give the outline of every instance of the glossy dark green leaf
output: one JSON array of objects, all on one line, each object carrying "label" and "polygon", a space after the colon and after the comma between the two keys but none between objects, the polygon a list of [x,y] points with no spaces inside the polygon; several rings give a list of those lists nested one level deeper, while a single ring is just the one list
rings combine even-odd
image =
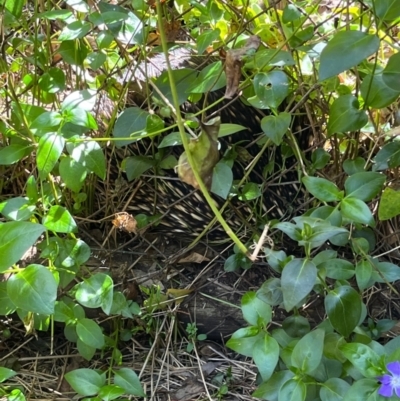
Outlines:
[{"label": "glossy dark green leaf", "polygon": [[250,327],[245,327],[238,330],[233,334],[231,338],[227,341],[226,346],[236,352],[242,355],[249,357],[253,357],[253,349],[256,343],[259,339],[263,337],[263,332],[260,332],[259,328],[255,326],[248,326]]},{"label": "glossy dark green leaf", "polygon": [[380,41],[378,37],[374,35],[370,35],[364,32],[357,30],[347,30],[336,33],[321,53],[321,59],[319,71],[319,76],[320,82],[351,68],[354,67],[379,50]]},{"label": "glossy dark green leaf", "polygon": [[203,54],[206,50],[213,42],[219,38],[221,32],[217,27],[216,29],[210,30],[204,30],[204,32],[199,35],[196,40],[196,43],[198,54]]},{"label": "glossy dark green leaf", "polygon": [[65,157],[60,160],[59,171],[60,175],[66,186],[68,188],[77,193],[80,191],[84,183],[87,173],[87,169],[81,164],[70,157]]},{"label": "glossy dark green leaf", "polygon": [[380,356],[373,350],[367,345],[360,343],[347,343],[340,346],[340,350],[344,355],[352,364],[364,377],[371,378],[379,376],[385,373],[385,368],[382,363]]},{"label": "glossy dark green leaf", "polygon": [[400,16],[400,3],[395,0],[380,0],[378,1],[368,0],[366,4],[367,4],[371,7],[374,14],[384,21],[390,21],[394,20]]},{"label": "glossy dark green leaf", "polygon": [[325,332],[320,329],[316,329],[303,336],[297,343],[294,348],[292,354],[292,366],[297,367],[300,371],[304,373],[309,374],[316,369],[321,362],[324,342],[324,338]]},{"label": "glossy dark green leaf", "polygon": [[383,283],[388,282],[390,283],[395,281],[400,280],[400,269],[398,265],[388,262],[379,262],[374,259],[373,262],[376,270],[372,271],[372,276],[375,282]]},{"label": "glossy dark green leaf", "polygon": [[278,401],[303,401],[306,399],[307,391],[306,384],[300,380],[290,379],[283,384],[279,392]]},{"label": "glossy dark green leaf", "polygon": [[334,183],[323,178],[307,176],[302,178],[303,185],[304,184],[309,192],[318,199],[324,202],[328,202],[339,201],[343,198],[343,191],[339,190],[339,189]]},{"label": "glossy dark green leaf", "polygon": [[104,153],[99,144],[95,141],[86,141],[80,143],[74,147],[71,153],[71,157],[76,161],[86,168],[89,172],[93,172],[101,179],[105,179],[106,173],[106,161]]},{"label": "glossy dark green leaf", "polygon": [[218,134],[218,138],[220,138],[226,136],[231,135],[237,132],[238,132],[249,129],[244,126],[237,124],[224,123],[220,125],[220,129]]},{"label": "glossy dark green leaf", "polygon": [[286,318],[282,323],[282,327],[288,335],[294,338],[300,338],[304,336],[310,332],[310,324],[308,320],[304,317],[299,315],[291,315]]},{"label": "glossy dark green leaf", "polygon": [[64,377],[71,386],[79,395],[86,396],[96,395],[99,391],[101,387],[105,384],[106,377],[103,375],[101,375],[93,369],[88,369],[85,368],[81,369],[77,369],[66,373]]},{"label": "glossy dark green leaf", "polygon": [[381,148],[377,154],[374,159],[375,165],[375,170],[380,171],[384,170],[388,168],[392,168],[400,166],[400,142],[397,141],[388,143]]},{"label": "glossy dark green leaf", "polygon": [[312,152],[311,158],[313,165],[314,169],[321,169],[325,167],[329,161],[331,157],[331,155],[325,150],[321,148],[319,148]]},{"label": "glossy dark green leaf", "polygon": [[311,261],[304,259],[294,259],[285,266],[282,273],[281,279],[284,304],[286,310],[289,311],[293,308],[310,293],[316,281],[317,275],[317,268]]},{"label": "glossy dark green leaf", "polygon": [[0,383],[1,383],[10,378],[16,375],[17,373],[14,371],[10,369],[4,367],[0,367]]},{"label": "glossy dark green leaf", "polygon": [[272,140],[274,144],[278,146],[281,145],[284,136],[288,130],[290,126],[291,120],[291,114],[284,112],[274,116],[272,115],[264,117],[261,122],[261,127],[266,136]]},{"label": "glossy dark green leaf", "polygon": [[324,383],[320,390],[320,395],[321,401],[342,401],[346,393],[350,389],[350,384],[344,380],[339,378],[331,378],[324,382]]},{"label": "glossy dark green leaf", "polygon": [[5,316],[15,312],[16,308],[16,307],[10,299],[10,298],[7,292],[7,283],[7,281],[0,282],[0,314],[1,316]]},{"label": "glossy dark green leaf", "polygon": [[0,213],[9,220],[19,221],[28,220],[32,215],[36,208],[36,206],[30,204],[29,198],[15,197],[17,198],[12,198],[4,202],[0,203]]},{"label": "glossy dark green leaf", "polygon": [[253,359],[258,369],[260,374],[263,381],[265,381],[269,379],[273,373],[277,365],[279,358],[279,346],[276,340],[268,334],[264,333],[262,337],[258,339],[254,346],[253,351]]},{"label": "glossy dark green leaf", "polygon": [[127,394],[133,395],[139,397],[146,397],[146,394],[144,392],[139,379],[136,373],[132,369],[124,368],[115,371],[114,382],[115,384],[124,389]]},{"label": "glossy dark green leaf", "polygon": [[0,224],[0,273],[4,272],[21,258],[37,240],[44,231],[44,227],[42,225],[29,222],[8,222]]},{"label": "glossy dark green leaf", "polygon": [[365,159],[364,159],[360,157],[356,157],[358,158],[344,160],[343,164],[343,168],[346,173],[350,176],[357,173],[364,172],[366,163]]},{"label": "glossy dark green leaf", "polygon": [[63,28],[59,36],[59,40],[62,41],[69,40],[73,40],[82,38],[90,31],[92,27],[90,23],[82,21],[74,21]]},{"label": "glossy dark green leaf", "polygon": [[102,65],[106,62],[107,58],[106,54],[100,51],[98,52],[94,52],[90,53],[87,55],[87,59],[88,63],[92,69],[96,71],[97,70],[102,67]]},{"label": "glossy dark green leaf", "polygon": [[0,149],[0,165],[10,165],[16,163],[26,156],[30,154],[33,149],[33,146],[29,144],[13,144],[15,145],[10,145]]},{"label": "glossy dark green leaf", "polygon": [[256,96],[247,100],[255,107],[262,108],[277,108],[287,96],[289,92],[287,75],[281,71],[273,71],[268,73],[262,72],[255,75],[253,82]]},{"label": "glossy dark green leaf", "polygon": [[238,198],[243,201],[248,201],[253,200],[261,196],[262,195],[261,190],[259,185],[251,182],[247,182],[243,187],[240,192],[240,194]]},{"label": "glossy dark green leaf", "polygon": [[326,260],[317,267],[325,269],[326,275],[327,277],[338,280],[347,280],[353,277],[355,273],[355,269],[353,264],[346,260],[342,259],[338,259],[334,258],[336,259],[332,259]]},{"label": "glossy dark green leaf", "polygon": [[30,265],[18,273],[11,276],[7,282],[7,291],[10,298],[16,307],[28,312],[32,312],[45,315],[51,315],[54,311],[54,306],[57,295],[57,283],[53,275],[45,266],[39,265]]},{"label": "glossy dark green leaf", "polygon": [[387,220],[400,215],[400,191],[395,190],[387,186],[384,190],[380,199],[378,211],[378,216],[381,221]]},{"label": "glossy dark green leaf", "polygon": [[50,208],[47,213],[43,218],[42,224],[47,229],[59,233],[72,233],[77,231],[77,226],[72,216],[69,211],[65,208],[61,206],[55,205]]},{"label": "glossy dark green leaf", "polygon": [[357,98],[352,95],[342,95],[334,101],[330,109],[328,125],[328,134],[332,135],[336,133],[342,133],[350,131],[355,131],[360,129],[366,125],[369,120],[365,111],[359,109],[360,106]]},{"label": "glossy dark green leaf", "polygon": [[361,291],[362,291],[369,287],[370,280],[372,275],[372,267],[371,263],[367,260],[362,260],[357,263],[355,268],[356,278],[357,284],[360,290]]},{"label": "glossy dark green leaf", "polygon": [[400,70],[399,66],[400,58],[400,53],[395,53],[390,57],[388,62],[382,74],[383,80],[386,85],[392,90],[389,92],[389,96],[392,95],[391,92],[393,90],[400,91],[400,85],[399,81],[400,77]]},{"label": "glossy dark green leaf", "polygon": [[283,297],[281,287],[281,280],[277,278],[271,278],[265,281],[257,292],[257,297],[264,302],[272,306],[280,305],[283,301]]},{"label": "glossy dark green leaf", "polygon": [[214,168],[211,188],[211,192],[218,195],[223,199],[226,199],[229,194],[233,181],[233,174],[231,168],[226,164],[222,162],[218,162]]},{"label": "glossy dark green leaf", "polygon": [[44,180],[48,174],[52,171],[58,160],[64,148],[65,141],[63,137],[55,133],[47,133],[42,136],[39,141],[37,156],[37,165],[39,172],[39,177]]},{"label": "glossy dark green leaf", "polygon": [[108,384],[110,385],[103,386],[100,390],[98,394],[101,400],[106,401],[111,401],[118,398],[125,393],[125,390],[118,386],[112,384]]},{"label": "glossy dark green leaf", "polygon": [[295,225],[291,223],[285,222],[281,222],[283,223],[278,223],[273,227],[282,231],[292,239],[296,241],[300,241],[302,238],[301,233],[298,227]]},{"label": "glossy dark green leaf", "polygon": [[141,176],[145,172],[151,168],[155,166],[156,162],[152,158],[145,156],[131,156],[124,160],[127,177],[129,181],[131,181]]},{"label": "glossy dark green leaf", "polygon": [[394,102],[399,96],[400,92],[392,87],[389,87],[386,83],[382,72],[374,75],[367,75],[363,80],[360,88],[362,96],[367,106],[377,109],[380,109],[388,106]]},{"label": "glossy dark green leaf", "polygon": [[352,197],[345,197],[341,202],[340,206],[343,216],[353,222],[364,224],[374,227],[375,225],[375,221],[369,208],[364,202],[356,198]]},{"label": "glossy dark green leaf", "polygon": [[265,327],[271,320],[272,314],[272,309],[269,305],[258,298],[256,292],[250,291],[244,294],[241,301],[241,307],[244,319],[252,326],[258,326],[260,325]]},{"label": "glossy dark green leaf", "polygon": [[5,0],[5,3],[4,3],[6,10],[10,12],[14,17],[18,19],[21,18],[24,5],[25,5],[25,1],[23,0]]},{"label": "glossy dark green leaf", "polygon": [[281,371],[275,372],[269,380],[262,383],[255,391],[252,395],[253,397],[258,398],[265,400],[272,401],[278,401],[279,392],[283,384],[294,377],[294,373],[288,370]]},{"label": "glossy dark green leaf", "polygon": [[100,349],[104,346],[104,336],[101,329],[97,323],[90,319],[84,318],[78,320],[77,324],[76,329],[78,336],[82,342],[92,347]]},{"label": "glossy dark green leaf", "polygon": [[376,401],[382,398],[377,395],[377,391],[379,387],[379,382],[375,379],[361,379],[354,382],[351,387],[344,396],[343,401]]},{"label": "glossy dark green leaf", "polygon": [[362,303],[359,294],[352,288],[348,286],[341,286],[329,292],[329,293],[325,298],[325,309],[332,325],[335,329],[337,331],[345,337],[349,336],[358,324],[362,313]]},{"label": "glossy dark green leaf", "polygon": [[214,91],[226,86],[226,78],[222,65],[221,60],[208,65],[202,70],[194,81],[187,90],[190,93],[206,93],[210,91]]},{"label": "glossy dark green leaf", "polygon": [[56,93],[61,91],[65,89],[66,78],[64,72],[60,68],[52,67],[39,78],[39,85],[41,89],[49,93]]},{"label": "glossy dark green leaf", "polygon": [[386,177],[382,174],[375,172],[359,172],[352,175],[346,179],[345,184],[346,196],[350,196],[356,198],[365,202],[372,200],[375,196],[379,194],[382,189],[384,182],[385,184]]},{"label": "glossy dark green leaf", "polygon": [[93,308],[102,307],[103,311],[107,314],[109,314],[111,310],[113,299],[113,281],[111,277],[105,274],[101,273],[97,273],[86,280],[80,283],[77,287],[76,298],[79,303],[86,307]]},{"label": "glossy dark green leaf", "polygon": [[66,40],[62,42],[57,50],[57,52],[67,64],[77,66],[82,66],[89,52],[88,48],[81,42],[73,40]]},{"label": "glossy dark green leaf", "polygon": [[92,360],[92,359],[96,353],[97,349],[94,347],[85,343],[78,337],[76,341],[76,344],[78,352],[82,357],[88,361]]}]

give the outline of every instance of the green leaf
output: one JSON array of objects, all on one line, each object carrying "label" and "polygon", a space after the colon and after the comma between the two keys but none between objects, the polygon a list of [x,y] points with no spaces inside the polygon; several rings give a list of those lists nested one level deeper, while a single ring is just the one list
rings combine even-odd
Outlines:
[{"label": "green leaf", "polygon": [[372,108],[379,109],[386,107],[393,103],[399,96],[399,90],[395,90],[394,87],[390,87],[386,84],[383,73],[381,72],[374,75],[368,74],[363,80],[360,87],[361,95],[365,101],[366,106],[368,106]]},{"label": "green leaf", "polygon": [[88,142],[83,142],[74,147],[71,153],[71,157],[77,162],[84,166],[88,171],[96,174],[99,178],[104,180],[106,175],[106,162],[105,158],[104,153],[99,144],[95,141],[86,141]]},{"label": "green leaf", "polygon": [[106,54],[100,51],[101,52],[93,52],[88,54],[87,59],[88,63],[92,69],[96,71],[97,70],[106,62],[107,58]]},{"label": "green leaf", "polygon": [[106,378],[105,375],[102,375],[91,369],[82,368],[84,369],[77,369],[66,373],[64,377],[73,389],[79,394],[83,396],[89,396],[98,394],[101,388],[105,383]]},{"label": "green leaf", "polygon": [[369,287],[370,280],[372,275],[372,267],[371,263],[367,260],[362,260],[356,264],[355,272],[356,274],[356,278],[357,284],[360,290],[361,291],[362,291]]},{"label": "green leaf", "polygon": [[309,374],[317,368],[321,362],[323,350],[325,332],[321,329],[317,329],[312,331],[304,336],[298,341],[293,350],[291,359],[292,361],[292,366],[297,367],[300,371],[304,373]]},{"label": "green leaf", "polygon": [[356,97],[352,95],[342,95],[334,101],[330,109],[328,125],[328,134],[332,135],[336,133],[340,133],[359,130],[367,124],[368,118],[365,111],[359,109],[359,103]]},{"label": "green leaf", "polygon": [[375,221],[369,208],[364,202],[356,198],[352,197],[345,197],[340,204],[342,215],[348,219],[353,222],[369,225],[373,228],[375,225]]},{"label": "green leaf", "polygon": [[155,160],[149,157],[145,156],[132,156],[125,159],[125,167],[128,180],[131,181],[141,176],[145,172],[156,165]]},{"label": "green leaf", "polygon": [[46,315],[54,314],[54,307],[57,296],[57,283],[51,272],[45,267],[41,265],[30,265],[18,273],[11,276],[7,282],[7,291],[10,298],[16,307],[20,308],[25,311]]},{"label": "green leaf", "polygon": [[37,240],[44,231],[44,227],[41,225],[28,222],[8,222],[0,224],[0,273],[2,273],[21,258]]},{"label": "green leaf", "polygon": [[316,281],[317,275],[317,269],[313,262],[306,259],[294,259],[284,266],[281,278],[284,306],[287,311],[289,311],[293,308],[310,293]]},{"label": "green leaf", "polygon": [[[395,0],[381,0],[373,2],[373,7],[371,11],[378,17],[383,21],[390,21],[394,20],[400,16],[400,3]],[[367,3],[369,6],[372,0],[368,0]]]},{"label": "green leaf", "polygon": [[103,311],[107,314],[109,314],[111,310],[113,299],[113,281],[111,277],[102,273],[98,273],[80,283],[77,287],[76,297],[77,301],[81,303],[85,307],[93,308],[102,307]]},{"label": "green leaf", "polygon": [[231,168],[225,163],[221,161],[216,164],[213,171],[213,176],[212,181],[211,190],[214,194],[219,195],[222,199],[226,199],[229,194],[232,185],[233,179],[233,174]]},{"label": "green leaf", "polygon": [[307,392],[306,385],[302,380],[289,379],[288,381],[283,384],[279,392],[278,401],[305,401]]},{"label": "green leaf", "polygon": [[345,184],[346,195],[356,198],[365,202],[372,200],[382,189],[384,183],[386,179],[384,175],[376,172],[360,172],[352,175],[346,179]]},{"label": "green leaf", "polygon": [[256,343],[259,339],[263,337],[263,332],[260,332],[259,328],[255,326],[251,326],[249,327],[245,327],[236,331],[228,341],[227,344],[226,342],[227,347],[240,354],[249,357],[253,357],[253,349]]},{"label": "green leaf", "polygon": [[61,206],[56,205],[52,206],[44,217],[42,222],[43,226],[47,228],[48,230],[60,233],[71,233],[77,231],[77,226],[73,218],[68,210]]},{"label": "green leaf", "polygon": [[110,401],[115,399],[119,397],[124,394],[125,390],[120,387],[115,385],[110,384],[102,387],[99,392],[98,395],[99,398],[104,401]]},{"label": "green leaf", "polygon": [[247,182],[243,187],[240,192],[240,194],[238,197],[239,200],[244,201],[248,201],[253,200],[261,196],[262,195],[260,187],[257,183]]},{"label": "green leaf", "polygon": [[322,81],[351,68],[354,67],[373,54],[378,51],[380,43],[379,39],[376,35],[372,35],[356,30],[346,30],[335,34],[335,35],[328,43],[321,53],[321,59],[319,71],[319,80]]},{"label": "green leaf", "polygon": [[0,367],[0,383],[1,383],[10,378],[16,375],[17,373],[14,371],[10,369],[4,367]]},{"label": "green leaf", "polygon": [[63,116],[58,112],[44,112],[35,119],[30,126],[30,128],[33,134],[40,137],[47,133],[48,134],[56,135],[55,133],[59,128],[63,120]]},{"label": "green leaf", "polygon": [[397,216],[400,214],[400,191],[397,191],[389,187],[384,189],[381,197],[378,210],[378,216],[381,221],[387,220]]},{"label": "green leaf", "polygon": [[22,11],[25,4],[25,1],[23,0],[6,0],[5,3],[5,7],[14,17],[18,19],[21,18],[22,14]]},{"label": "green leaf", "polygon": [[84,128],[93,130],[97,130],[98,128],[96,121],[92,115],[88,112],[84,110],[79,108],[69,109],[64,111],[64,118],[66,123],[70,123]]},{"label": "green leaf", "polygon": [[198,36],[196,42],[197,50],[199,55],[203,54],[207,48],[209,46],[216,40],[219,38],[221,32],[218,28],[216,29],[210,30],[206,30]]},{"label": "green leaf", "polygon": [[83,165],[68,156],[61,159],[59,167],[59,172],[62,179],[65,183],[66,187],[77,193],[82,189],[87,173],[87,169]]},{"label": "green leaf", "polygon": [[[399,64],[400,60],[400,53],[395,53],[390,57],[388,62],[382,74],[383,80],[386,85],[392,90],[399,92],[400,90],[400,86],[399,82],[400,74]],[[392,95],[391,91],[389,91],[389,94]]]},{"label": "green leaf", "polygon": [[74,21],[63,28],[62,32],[59,36],[59,40],[62,41],[69,40],[73,40],[82,38],[90,31],[92,27],[90,23],[82,21]]},{"label": "green leaf", "polygon": [[218,134],[218,138],[224,137],[230,135],[231,135],[244,130],[247,130],[248,128],[238,124],[225,123],[220,125],[220,129]]},{"label": "green leaf", "polygon": [[278,146],[282,144],[282,141],[284,136],[288,130],[290,126],[291,120],[291,114],[284,112],[276,116],[267,116],[262,119],[261,123],[261,127],[266,136],[272,140],[274,144]]},{"label": "green leaf", "polygon": [[79,91],[75,91],[69,94],[63,101],[61,107],[62,111],[72,111],[78,109],[88,112],[91,112],[95,106],[97,101],[97,92],[94,90],[87,89]]},{"label": "green leaf", "polygon": [[16,310],[16,306],[13,304],[7,292],[7,281],[2,281],[4,282],[0,282],[0,315],[4,316],[8,315],[12,313]]},{"label": "green leaf", "polygon": [[329,202],[340,201],[343,197],[343,191],[340,191],[338,187],[334,183],[323,178],[307,176],[302,178],[303,185],[304,184],[307,190],[314,196],[318,199],[324,202]]},{"label": "green leaf", "polygon": [[376,379],[360,379],[356,380],[344,396],[343,401],[377,401],[378,399],[377,391],[379,387],[379,384]]},{"label": "green leaf", "polygon": [[52,171],[58,160],[63,150],[65,143],[65,139],[59,135],[55,133],[49,133],[45,134],[40,138],[39,143],[37,154],[37,165],[39,172],[39,177],[44,180],[48,174]]},{"label": "green leaf", "polygon": [[104,336],[101,329],[97,323],[90,319],[84,318],[78,320],[77,324],[76,329],[78,336],[83,343],[92,347],[100,349],[104,347]]},{"label": "green leaf", "polygon": [[252,395],[252,397],[258,398],[270,401],[278,401],[279,392],[283,384],[294,377],[294,373],[288,370],[282,370],[284,371],[275,372],[269,380],[262,383],[255,391]]},{"label": "green leaf", "polygon": [[326,381],[322,384],[320,391],[320,395],[321,401],[342,401],[346,393],[350,389],[350,384],[344,380],[339,378],[331,378]]},{"label": "green leaf", "polygon": [[78,66],[82,66],[86,58],[88,53],[88,49],[82,42],[78,42],[74,40],[64,40],[60,45],[57,51],[66,63],[70,65]]},{"label": "green leaf", "polygon": [[340,346],[340,350],[344,355],[353,365],[364,377],[371,378],[379,376],[385,373],[385,368],[379,366],[382,365],[380,356],[368,346],[364,344],[360,343],[347,343]]},{"label": "green leaf", "polygon": [[361,157],[357,157],[354,159],[348,159],[344,160],[343,164],[343,168],[346,173],[350,176],[357,173],[366,171],[365,170],[364,166],[365,168],[366,160]]},{"label": "green leaf", "polygon": [[256,293],[258,298],[269,305],[274,306],[280,305],[283,301],[283,297],[281,287],[281,280],[277,278],[271,278],[264,282],[260,288]]},{"label": "green leaf", "polygon": [[256,292],[250,291],[244,294],[241,301],[241,307],[244,319],[252,326],[261,326],[265,327],[271,320],[272,315],[272,311],[270,306],[258,298]]},{"label": "green leaf", "polygon": [[206,93],[210,91],[214,91],[226,86],[226,77],[222,67],[222,61],[218,61],[208,65],[200,71],[198,76],[191,85],[187,88],[187,92],[192,93]]},{"label": "green leaf", "polygon": [[96,352],[96,348],[89,345],[85,343],[78,337],[75,341],[77,345],[77,349],[79,354],[88,361],[90,361],[94,356]]},{"label": "green leaf", "polygon": [[147,397],[143,390],[138,377],[134,371],[130,369],[126,368],[122,368],[116,372],[115,370],[114,383],[123,389],[128,394],[133,395],[139,397]]},{"label": "green leaf", "polygon": [[374,270],[372,273],[372,276],[375,282],[384,283],[389,282],[394,282],[400,279],[400,270],[399,266],[389,262],[379,262],[375,259],[373,259],[373,263],[377,271]]},{"label": "green leaf", "polygon": [[0,150],[0,165],[11,165],[16,163],[26,156],[30,154],[33,149],[33,146],[29,144],[12,144],[1,149]]},{"label": "green leaf", "polygon": [[10,220],[19,221],[28,220],[32,215],[36,208],[36,206],[30,204],[29,199],[20,197],[15,197],[17,198],[12,198],[7,201],[0,203],[0,212],[5,217]]},{"label": "green leaf", "polygon": [[65,89],[65,85],[66,78],[64,72],[60,68],[52,67],[40,77],[39,82],[39,87],[43,90],[49,93],[57,93]]},{"label": "green leaf", "polygon": [[266,73],[262,72],[255,75],[253,82],[256,96],[248,99],[248,100],[254,107],[261,108],[269,108],[276,109],[283,101],[287,96],[289,92],[288,85],[288,79],[285,73],[281,71],[271,71],[273,72]]},{"label": "green leaf", "polygon": [[262,337],[258,339],[254,346],[253,351],[253,359],[258,369],[260,374],[263,381],[265,381],[269,379],[273,373],[277,365],[279,358],[279,346],[276,340],[268,334],[264,333]]},{"label": "green leaf", "polygon": [[345,337],[349,336],[358,324],[361,317],[362,309],[362,303],[359,294],[352,288],[348,286],[341,286],[329,292],[329,293],[325,298],[325,308],[329,319],[332,325],[335,329],[337,331]]},{"label": "green leaf", "polygon": [[299,338],[304,336],[310,332],[310,325],[309,321],[305,317],[297,315],[291,315],[286,318],[282,323],[282,327],[289,336],[293,338]]},{"label": "green leaf", "polygon": [[355,273],[355,269],[353,264],[347,260],[341,259],[329,259],[319,265],[318,268],[322,268],[325,269],[326,275],[327,277],[338,280],[347,280],[353,277]]}]

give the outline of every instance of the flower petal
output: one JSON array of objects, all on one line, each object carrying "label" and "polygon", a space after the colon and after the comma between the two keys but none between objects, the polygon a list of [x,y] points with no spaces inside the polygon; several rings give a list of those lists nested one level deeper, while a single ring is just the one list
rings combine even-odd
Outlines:
[{"label": "flower petal", "polygon": [[395,376],[400,376],[400,362],[398,361],[394,361],[396,362],[391,362],[387,364],[387,368],[389,372],[393,374]]},{"label": "flower petal", "polygon": [[391,375],[385,375],[383,376],[378,378],[378,379],[382,384],[382,385],[386,386],[389,385],[389,386],[391,385],[392,377]]},{"label": "flower petal", "polygon": [[382,384],[378,391],[378,394],[383,396],[384,397],[391,397],[393,394],[393,389],[390,385],[386,385]]},{"label": "flower petal", "polygon": [[395,392],[398,398],[399,396],[400,398],[400,386],[399,388],[398,386],[394,388]]}]

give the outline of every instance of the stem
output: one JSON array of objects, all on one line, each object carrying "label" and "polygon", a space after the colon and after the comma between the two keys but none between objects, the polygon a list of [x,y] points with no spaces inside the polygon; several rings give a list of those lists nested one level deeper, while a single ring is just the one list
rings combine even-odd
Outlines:
[{"label": "stem", "polygon": [[189,164],[191,167],[204,197],[221,225],[232,240],[238,247],[242,253],[249,255],[248,251],[246,247],[231,229],[220,213],[199,174],[196,168],[195,169],[192,154],[189,148],[189,142],[185,134],[184,123],[180,110],[176,87],[169,60],[167,44],[165,33],[162,22],[162,12],[160,0],[156,0],[156,4],[158,20],[158,26],[161,38],[161,42],[164,54],[165,54],[168,74],[171,91],[176,119],[183,146],[185,150]]}]

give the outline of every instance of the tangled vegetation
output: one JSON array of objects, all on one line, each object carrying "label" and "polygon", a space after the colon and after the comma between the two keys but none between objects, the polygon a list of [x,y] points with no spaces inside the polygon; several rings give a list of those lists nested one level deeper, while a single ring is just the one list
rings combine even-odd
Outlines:
[{"label": "tangled vegetation", "polygon": [[[139,332],[151,332],[156,313],[173,304],[179,308],[179,298],[189,294],[186,290],[171,291],[173,303],[159,287],[142,288],[147,298],[143,306],[117,288],[109,271],[91,271],[88,264],[92,249],[81,237],[81,225],[96,221],[97,196],[96,181],[105,181],[111,167],[106,156],[113,142],[119,149],[145,138],[163,138],[163,145],[154,150],[153,157],[136,156],[126,159],[121,167],[131,181],[153,168],[157,172],[174,167],[178,162],[162,149],[182,143],[194,176],[187,179],[199,187],[217,218],[236,246],[224,265],[227,271],[247,269],[259,258],[267,259],[270,276],[258,290],[243,293],[241,308],[247,326],[235,331],[226,346],[255,362],[259,377],[252,396],[271,401],[366,401],[399,398],[400,350],[392,298],[398,297],[398,218],[400,207],[398,186],[399,144],[398,138],[400,81],[399,42],[400,3],[396,0],[274,1],[176,1],[171,3],[137,0],[119,4],[70,0],[61,3],[7,0],[3,2],[3,20],[0,97],[2,106],[0,144],[0,256],[0,340],[5,343],[15,335],[13,322],[21,321],[26,335],[55,330],[60,323],[65,337],[87,362],[100,355],[108,355],[101,368],[74,368],[64,375],[67,382],[78,395],[92,400],[114,400],[129,396],[154,398],[135,371],[123,364],[122,343],[134,341]],[[210,191],[227,200],[233,193],[245,200],[266,196],[255,183],[234,181],[228,159],[218,161],[214,145],[213,185],[200,174],[205,157],[187,138],[186,130],[198,124],[180,113],[181,104],[198,102],[204,94],[226,86],[230,97],[239,91],[253,108],[271,110],[260,122],[265,146],[280,146],[299,161],[298,175],[308,194],[306,211],[289,221],[258,222],[263,228],[254,238],[258,253],[251,255],[249,242],[243,241],[213,202]],[[136,69],[150,52],[171,53],[171,42],[178,47],[188,45],[201,57],[213,53],[218,57],[194,78],[186,68],[168,69],[139,88],[145,104],[125,108]],[[8,365],[0,358],[0,395],[17,400],[36,397],[18,385],[18,369]],[[293,121],[301,114],[315,136],[312,150],[295,147]],[[245,48],[238,79],[222,67],[231,51]],[[187,353],[197,352],[197,343],[205,338],[192,323],[188,328]],[[227,373],[214,394],[207,397],[224,398],[233,379]],[[384,291],[388,302],[377,314],[372,312],[371,299]],[[112,323],[110,331],[87,313],[96,309]],[[221,124],[219,135],[230,135],[243,128],[233,124]],[[139,215],[135,222],[140,228],[152,223],[152,216]],[[309,316],[307,309],[317,301],[322,305],[318,316]],[[274,310],[283,309],[286,317],[281,323],[274,320]],[[296,245],[290,249],[278,246],[287,237]],[[258,49],[247,45],[254,36],[261,40]],[[145,322],[141,325],[123,326],[125,320]]]}]

